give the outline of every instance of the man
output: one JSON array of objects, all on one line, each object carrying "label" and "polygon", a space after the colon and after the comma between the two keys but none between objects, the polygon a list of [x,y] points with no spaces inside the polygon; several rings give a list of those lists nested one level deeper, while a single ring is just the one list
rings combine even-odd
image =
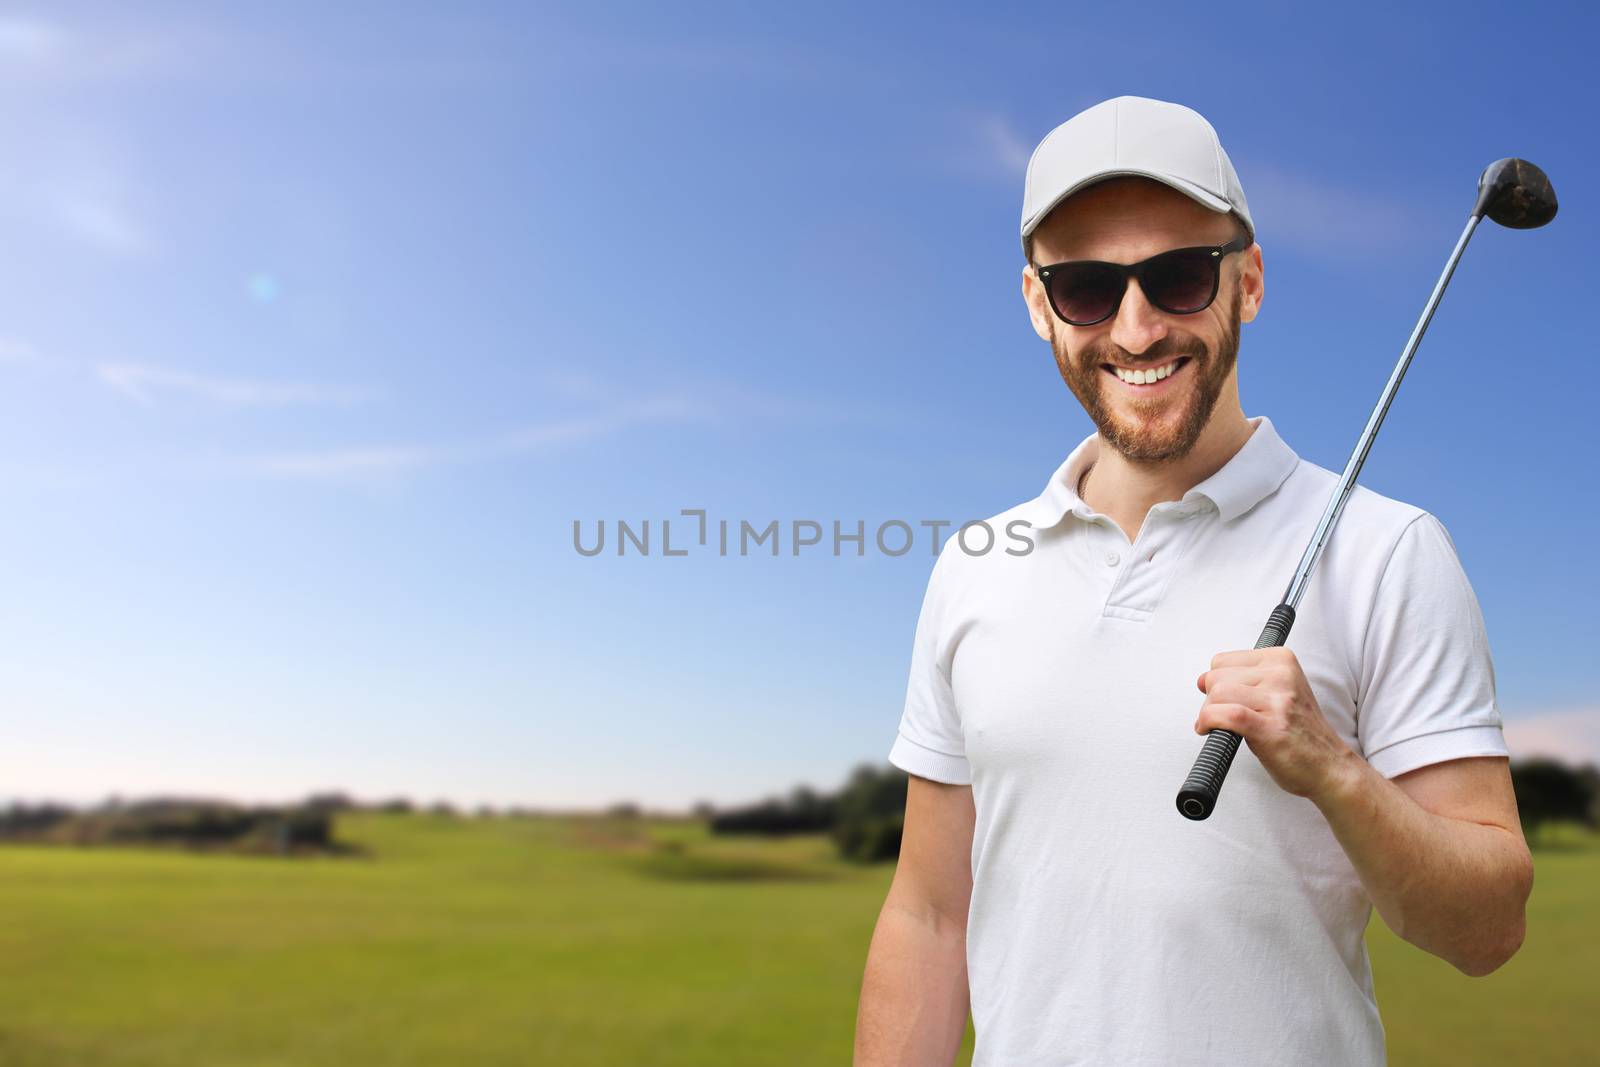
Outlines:
[{"label": "man", "polygon": [[[1241,413],[1236,358],[1241,326],[1257,317],[1264,294],[1262,256],[1239,178],[1209,123],[1187,107],[1124,96],[1090,108],[1048,134],[1029,160],[1024,197],[1022,291],[1033,324],[1098,431],[1073,450],[1040,496],[989,521],[997,532],[1023,521],[1033,551],[972,553],[953,539],[937,559],[917,626],[907,700],[890,760],[910,774],[902,855],[869,950],[856,1031],[858,1067],[951,1064],[972,1013],[978,1067],[1049,1065],[1375,1065],[1385,1063],[1384,1037],[1363,937],[1373,906],[1399,936],[1476,977],[1494,971],[1520,947],[1533,870],[1516,811],[1483,620],[1446,530],[1429,512],[1356,486],[1306,592],[1287,648],[1251,649],[1323,512],[1339,475],[1297,457],[1267,417]],[[1214,815],[1202,823],[1181,817],[1174,798],[1212,728],[1244,737]]]}]

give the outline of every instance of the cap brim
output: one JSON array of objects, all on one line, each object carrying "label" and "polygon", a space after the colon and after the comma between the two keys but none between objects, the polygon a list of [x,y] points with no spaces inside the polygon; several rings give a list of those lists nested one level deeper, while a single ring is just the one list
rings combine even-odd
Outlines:
[{"label": "cap brim", "polygon": [[1047,215],[1063,201],[1081,190],[1110,178],[1122,176],[1139,176],[1154,180],[1173,188],[1213,211],[1220,213],[1231,213],[1234,209],[1229,202],[1209,191],[1182,178],[1139,169],[1126,168],[1100,172],[1077,183],[1062,192],[1031,216],[1024,225],[1021,232],[1025,253],[1027,239]]}]

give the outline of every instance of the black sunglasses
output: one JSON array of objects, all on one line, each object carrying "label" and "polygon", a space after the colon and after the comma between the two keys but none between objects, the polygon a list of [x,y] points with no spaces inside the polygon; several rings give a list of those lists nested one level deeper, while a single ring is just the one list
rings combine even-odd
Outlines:
[{"label": "black sunglasses", "polygon": [[1158,309],[1171,314],[1194,314],[1209,307],[1219,289],[1221,261],[1226,255],[1247,249],[1254,241],[1246,235],[1224,245],[1174,249],[1130,265],[1091,260],[1069,261],[1045,266],[1033,265],[1057,317],[1074,326],[1089,326],[1115,316],[1125,293],[1128,276],[1136,277],[1147,300]]}]

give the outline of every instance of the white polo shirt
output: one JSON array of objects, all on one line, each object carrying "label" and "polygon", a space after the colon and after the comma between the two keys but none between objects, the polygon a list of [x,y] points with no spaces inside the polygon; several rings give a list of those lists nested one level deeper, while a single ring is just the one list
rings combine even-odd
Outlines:
[{"label": "white polo shirt", "polygon": [[[933,568],[916,632],[906,704],[889,761],[914,775],[972,787],[976,811],[967,951],[977,1067],[1382,1065],[1384,1038],[1363,937],[1372,902],[1317,807],[1278,788],[1246,744],[1240,748],[1211,818],[1197,823],[1180,816],[1174,800],[1204,742],[1192,729],[1205,698],[1195,683],[1217,652],[1252,648],[1293,573],[1338,481],[1337,473],[1300,459],[1262,415],[1245,444],[1221,469],[1177,500],[1153,505],[1134,541],[1075,494],[1078,476],[1097,454],[1097,434],[1079,444],[1039,497],[990,520],[996,547],[978,556],[986,538],[950,539]],[[1356,486],[1301,600],[1288,639],[1333,730],[1387,778],[1437,761],[1509,753],[1503,739],[1490,653],[1478,603],[1444,526],[1428,512]],[[1018,519],[1032,525],[1029,553],[1005,533]]]}]

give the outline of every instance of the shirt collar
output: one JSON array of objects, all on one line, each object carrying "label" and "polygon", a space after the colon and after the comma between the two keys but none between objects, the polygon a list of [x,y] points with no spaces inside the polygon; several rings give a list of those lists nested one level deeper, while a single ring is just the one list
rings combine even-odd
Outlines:
[{"label": "shirt collar", "polygon": [[[1254,429],[1245,442],[1219,470],[1187,491],[1181,500],[1185,502],[1208,501],[1225,523],[1244,513],[1277,489],[1300,462],[1297,454],[1277,433],[1269,417],[1263,415],[1247,419]],[[1051,478],[1042,494],[1026,506],[1026,515],[1034,529],[1045,529],[1059,523],[1070,513],[1086,520],[1097,513],[1075,492],[1079,477],[1098,455],[1100,440],[1097,432],[1082,440]]]}]

